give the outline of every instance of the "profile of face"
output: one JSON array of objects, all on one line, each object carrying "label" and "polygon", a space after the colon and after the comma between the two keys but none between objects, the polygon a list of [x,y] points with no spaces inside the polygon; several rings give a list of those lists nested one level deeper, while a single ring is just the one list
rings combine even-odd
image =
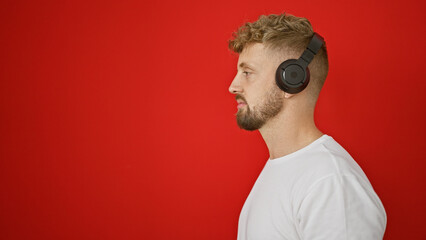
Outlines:
[{"label": "profile of face", "polygon": [[276,68],[279,64],[278,60],[271,56],[271,50],[266,49],[262,43],[255,43],[244,48],[244,50],[240,53],[237,66],[238,71],[229,88],[229,91],[234,94],[238,104],[238,110],[236,114],[237,123],[240,128],[251,131],[259,129],[282,110],[283,106],[284,94],[275,83],[275,74]]}]

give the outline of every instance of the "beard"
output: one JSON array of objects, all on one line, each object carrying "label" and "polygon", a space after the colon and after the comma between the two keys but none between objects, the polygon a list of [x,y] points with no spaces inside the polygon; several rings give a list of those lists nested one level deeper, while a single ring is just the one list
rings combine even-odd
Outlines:
[{"label": "beard", "polygon": [[274,117],[281,111],[284,98],[281,91],[274,85],[265,95],[263,103],[257,108],[250,108],[250,107],[244,97],[240,95],[236,95],[236,99],[242,99],[247,105],[241,108],[240,108],[236,114],[236,118],[238,126],[242,129],[253,131],[259,129],[270,119]]}]

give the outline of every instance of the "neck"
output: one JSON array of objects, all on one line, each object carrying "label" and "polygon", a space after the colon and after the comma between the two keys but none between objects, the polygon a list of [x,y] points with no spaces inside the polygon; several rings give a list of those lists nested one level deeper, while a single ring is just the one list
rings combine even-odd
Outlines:
[{"label": "neck", "polygon": [[323,134],[316,126],[314,122],[314,110],[313,108],[308,111],[306,109],[287,106],[287,108],[275,117],[271,119],[261,128],[259,130],[268,148],[270,157],[271,160],[277,158],[290,154],[308,145],[323,135]]}]

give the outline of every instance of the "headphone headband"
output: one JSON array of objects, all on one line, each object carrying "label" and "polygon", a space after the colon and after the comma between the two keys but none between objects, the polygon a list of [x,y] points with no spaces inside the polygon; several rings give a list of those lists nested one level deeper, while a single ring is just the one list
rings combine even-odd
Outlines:
[{"label": "headphone headband", "polygon": [[324,42],[324,38],[317,33],[314,33],[314,34],[311,40],[308,45],[308,46],[302,54],[300,58],[298,60],[299,64],[306,68],[313,59],[316,54],[317,54]]}]

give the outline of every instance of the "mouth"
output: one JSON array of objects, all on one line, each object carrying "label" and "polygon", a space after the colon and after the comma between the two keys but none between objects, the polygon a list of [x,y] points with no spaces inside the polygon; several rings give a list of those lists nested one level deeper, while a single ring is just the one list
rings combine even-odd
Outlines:
[{"label": "mouth", "polygon": [[240,102],[236,102],[238,103],[237,107],[238,109],[242,108],[247,105],[245,102],[239,101]]},{"label": "mouth", "polygon": [[243,96],[239,95],[236,95],[235,98],[237,102],[237,109],[240,109],[246,106],[247,104]]}]

